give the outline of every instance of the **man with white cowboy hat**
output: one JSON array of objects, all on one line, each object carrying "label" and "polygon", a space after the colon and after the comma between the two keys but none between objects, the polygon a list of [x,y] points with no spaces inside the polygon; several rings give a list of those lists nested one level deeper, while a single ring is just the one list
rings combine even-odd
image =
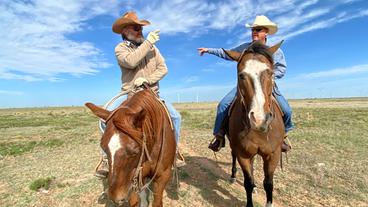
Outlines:
[{"label": "man with white cowboy hat", "polygon": [[[159,30],[156,30],[149,33],[145,40],[142,32],[143,26],[150,25],[150,22],[146,20],[139,20],[135,12],[129,11],[115,21],[112,27],[112,31],[122,36],[123,41],[115,47],[115,54],[122,73],[121,79],[122,81],[122,91],[129,91],[128,96],[134,95],[132,94],[133,89],[146,83],[151,87],[151,89],[157,93],[159,92],[159,81],[167,74],[168,70],[166,65],[164,59],[155,44],[159,39]],[[180,132],[181,118],[180,113],[178,113],[170,103],[165,101],[165,105],[166,105],[174,126],[176,141],[178,144]],[[106,177],[108,172],[107,163],[105,162],[104,164],[100,165],[96,171],[96,176],[101,177]],[[180,165],[185,164],[182,162],[176,164]]]},{"label": "man with white cowboy hat", "polygon": [[[235,87],[222,99],[218,105],[217,112],[213,134],[215,135],[214,141],[211,142],[208,147],[212,150],[216,152],[225,146],[225,131],[223,127],[230,106],[232,102],[236,95],[237,88]],[[268,35],[271,35],[276,33],[278,29],[277,25],[264,15],[259,15],[261,16],[256,16],[254,23],[244,25],[248,28],[251,28],[252,42],[248,42],[241,45],[230,50],[236,51],[241,53],[242,52],[255,41],[259,41],[263,44],[266,44]],[[276,85],[273,90],[273,94],[277,100],[284,114],[283,118],[285,126],[285,131],[286,133],[294,128],[294,126],[291,119],[292,111],[287,101],[281,94]],[[277,80],[283,77],[286,71],[286,62],[282,50],[278,49],[273,55],[274,63],[274,75]],[[198,48],[199,53],[201,56],[206,53],[212,54],[217,56],[226,60],[233,60],[226,55],[222,48]],[[289,151],[292,148],[284,142],[282,146],[282,151],[285,152]]]}]

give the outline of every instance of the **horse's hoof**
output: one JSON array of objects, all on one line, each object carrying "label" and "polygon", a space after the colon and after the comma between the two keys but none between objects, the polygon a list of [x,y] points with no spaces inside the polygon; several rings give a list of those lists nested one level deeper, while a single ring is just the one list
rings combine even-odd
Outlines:
[{"label": "horse's hoof", "polygon": [[230,183],[232,184],[236,182],[236,178],[232,178],[234,177],[230,178]]}]

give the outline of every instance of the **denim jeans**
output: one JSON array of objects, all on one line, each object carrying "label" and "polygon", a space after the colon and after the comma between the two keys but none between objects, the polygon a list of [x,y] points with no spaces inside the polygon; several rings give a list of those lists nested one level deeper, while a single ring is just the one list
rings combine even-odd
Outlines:
[{"label": "denim jeans", "polygon": [[278,102],[281,109],[284,114],[283,119],[285,127],[285,133],[294,129],[294,125],[292,121],[292,110],[288,102],[282,95],[277,87],[278,86],[274,87],[273,94]]},{"label": "denim jeans", "polygon": [[[214,127],[213,134],[216,135],[219,133],[223,121],[227,115],[231,104],[236,95],[237,90],[236,86],[221,100],[217,107],[217,113]],[[285,132],[291,131],[294,127],[294,126],[291,119],[292,115],[292,110],[287,101],[281,94],[277,88],[273,91],[273,93],[281,108],[284,114],[283,118],[285,127]]]},{"label": "denim jeans", "polygon": [[214,135],[218,135],[219,131],[220,131],[221,127],[223,121],[227,115],[231,104],[236,95],[237,89],[236,87],[235,87],[221,100],[217,107],[217,111],[214,128],[213,133]]},{"label": "denim jeans", "polygon": [[180,135],[181,123],[181,116],[179,112],[174,108],[172,104],[166,101],[164,101],[165,104],[167,108],[170,115],[171,119],[172,120],[175,133],[175,137],[177,145],[179,142]]}]

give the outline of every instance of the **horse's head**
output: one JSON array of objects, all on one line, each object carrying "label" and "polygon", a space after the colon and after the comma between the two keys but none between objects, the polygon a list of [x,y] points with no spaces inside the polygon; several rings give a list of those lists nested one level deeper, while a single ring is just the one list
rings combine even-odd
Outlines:
[{"label": "horse's head", "polygon": [[143,137],[142,126],[145,116],[145,111],[140,107],[129,108],[129,107],[120,106],[118,110],[111,112],[97,106],[91,103],[86,103],[86,106],[98,117],[106,121],[106,128],[101,139],[101,148],[107,153],[109,165],[108,184],[109,182],[108,193],[109,199],[117,203],[121,203],[128,200],[133,189],[133,185],[132,181],[138,167],[141,153],[142,135]]},{"label": "horse's head", "polygon": [[271,109],[271,103],[273,83],[274,80],[273,75],[273,60],[272,55],[280,46],[282,42],[272,47],[268,48],[264,45],[258,42],[253,42],[242,54],[234,51],[225,51],[229,57],[238,62],[237,68],[238,80],[238,96],[240,96],[242,103],[248,113],[248,117],[250,121],[251,128],[262,132],[266,132],[270,123],[271,123],[273,116]]}]

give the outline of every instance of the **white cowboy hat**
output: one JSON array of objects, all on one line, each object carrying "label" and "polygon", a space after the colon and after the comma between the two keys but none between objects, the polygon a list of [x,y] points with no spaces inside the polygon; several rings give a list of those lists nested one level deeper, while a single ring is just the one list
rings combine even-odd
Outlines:
[{"label": "white cowboy hat", "polygon": [[112,27],[113,32],[118,33],[116,34],[121,34],[123,29],[125,26],[137,24],[138,25],[145,26],[150,24],[150,22],[146,20],[139,20],[135,12],[131,11],[130,12],[126,12],[123,16],[117,19],[114,23]]},{"label": "white cowboy hat", "polygon": [[264,27],[268,29],[268,34],[270,34],[271,35],[276,33],[278,29],[277,25],[273,22],[269,20],[270,19],[263,15],[259,15],[261,16],[256,16],[256,17],[253,24],[252,25],[248,24],[244,25],[248,28],[260,27]]}]

